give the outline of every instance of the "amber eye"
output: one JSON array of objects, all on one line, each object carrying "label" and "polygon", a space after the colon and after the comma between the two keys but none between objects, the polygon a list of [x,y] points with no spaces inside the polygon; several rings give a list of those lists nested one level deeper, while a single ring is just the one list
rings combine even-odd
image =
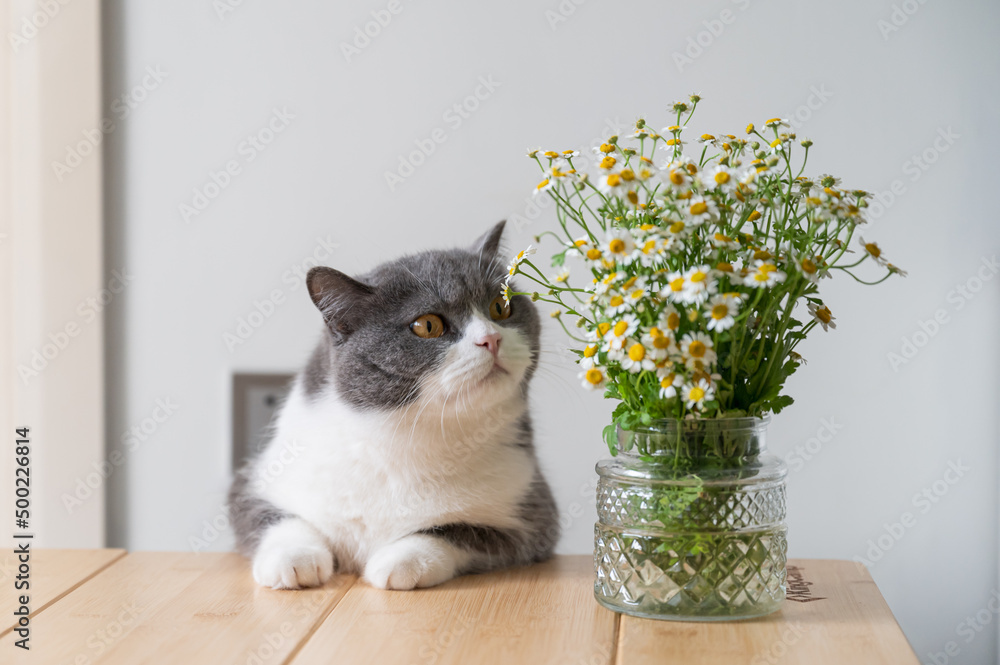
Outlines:
[{"label": "amber eye", "polygon": [[421,316],[411,323],[410,328],[413,333],[422,338],[436,338],[441,336],[444,332],[444,322],[440,317],[434,314],[426,314]]},{"label": "amber eye", "polygon": [[492,320],[497,321],[507,319],[511,314],[511,309],[510,304],[501,296],[497,296],[491,303],[489,307],[489,312]]}]

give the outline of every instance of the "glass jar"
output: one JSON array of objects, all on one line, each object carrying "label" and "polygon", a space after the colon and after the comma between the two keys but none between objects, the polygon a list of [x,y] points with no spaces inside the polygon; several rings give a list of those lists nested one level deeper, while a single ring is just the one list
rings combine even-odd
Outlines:
[{"label": "glass jar", "polygon": [[595,596],[599,603],[612,610],[646,618],[685,620],[729,620],[762,616],[779,609],[785,597],[786,563],[786,468],[782,460],[765,452],[765,432],[769,419],[749,418],[659,420],[633,431],[617,430],[617,456],[598,463],[597,520],[595,527]]}]

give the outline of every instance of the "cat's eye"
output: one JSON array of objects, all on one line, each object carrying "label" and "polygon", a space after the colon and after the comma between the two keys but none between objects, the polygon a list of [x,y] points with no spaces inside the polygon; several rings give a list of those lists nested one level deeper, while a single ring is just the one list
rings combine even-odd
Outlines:
[{"label": "cat's eye", "polygon": [[489,307],[489,313],[492,320],[497,321],[507,319],[511,314],[511,305],[501,296],[497,296],[491,303]]},{"label": "cat's eye", "polygon": [[427,339],[440,337],[444,332],[444,322],[438,315],[432,314],[426,314],[419,317],[410,324],[410,330],[419,337]]}]

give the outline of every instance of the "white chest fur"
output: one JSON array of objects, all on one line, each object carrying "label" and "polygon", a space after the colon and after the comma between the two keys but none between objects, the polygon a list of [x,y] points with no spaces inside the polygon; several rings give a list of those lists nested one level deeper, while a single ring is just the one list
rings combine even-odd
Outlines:
[{"label": "white chest fur", "polygon": [[457,415],[453,405],[417,404],[394,414],[361,413],[342,402],[332,391],[310,400],[297,385],[278,419],[276,435],[256,464],[252,485],[258,494],[279,508],[304,518],[328,539],[341,568],[361,572],[370,555],[385,544],[422,529],[456,522],[503,527],[520,527],[519,504],[532,482],[535,466],[529,452],[515,445],[517,422],[526,408],[520,396],[498,404],[488,410]]}]

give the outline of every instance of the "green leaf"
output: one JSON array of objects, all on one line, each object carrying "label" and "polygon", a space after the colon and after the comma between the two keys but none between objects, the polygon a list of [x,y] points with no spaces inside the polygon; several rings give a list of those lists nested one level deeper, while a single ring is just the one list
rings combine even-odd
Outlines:
[{"label": "green leaf", "polygon": [[616,457],[617,451],[617,430],[616,425],[613,423],[603,428],[602,433],[604,440],[608,446],[611,455]]}]

